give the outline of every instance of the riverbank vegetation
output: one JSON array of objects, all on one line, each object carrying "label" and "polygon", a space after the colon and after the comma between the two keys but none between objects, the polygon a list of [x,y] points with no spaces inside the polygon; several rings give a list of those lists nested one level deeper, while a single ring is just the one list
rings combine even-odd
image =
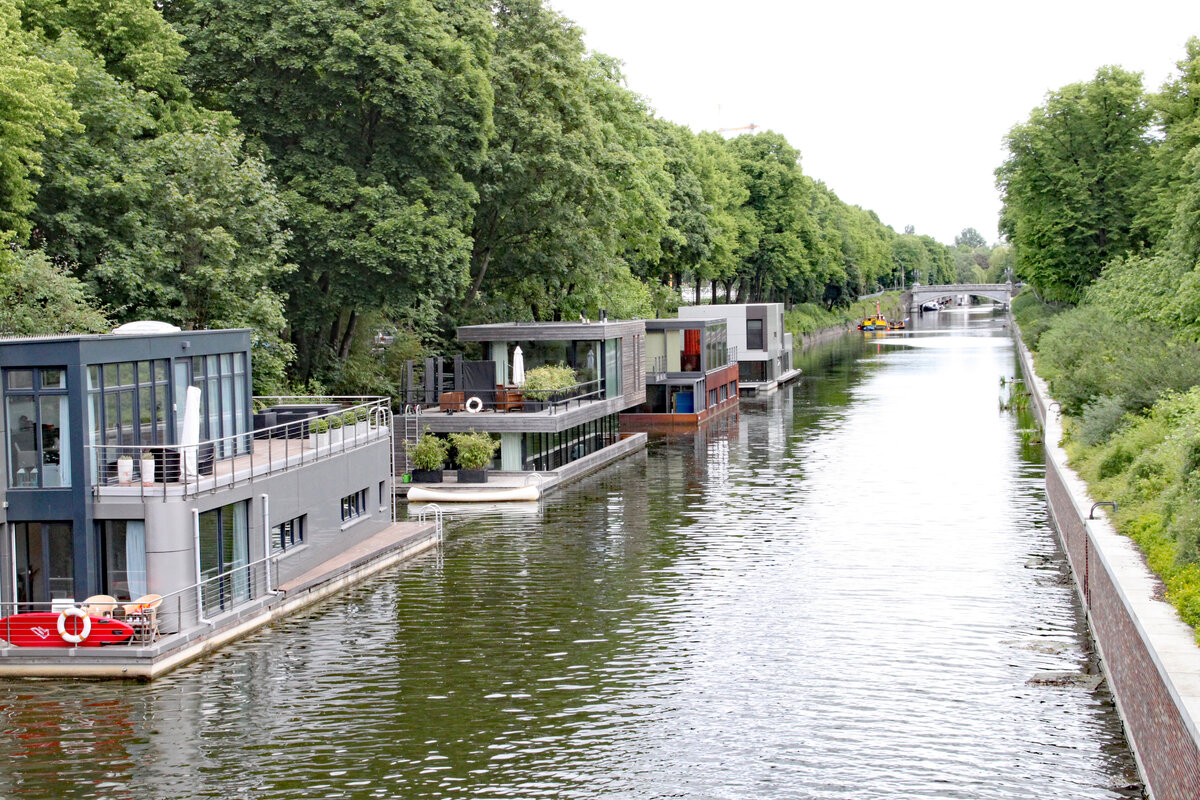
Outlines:
[{"label": "riverbank vegetation", "polygon": [[1014,269],[1030,286],[1012,305],[1027,344],[1037,353],[1037,367],[1064,411],[1067,451],[1095,496],[1118,502],[1115,524],[1140,545],[1186,622],[1200,627],[1200,251],[1200,63],[1200,39],[1189,40],[1176,75],[1155,93],[1143,90],[1140,76],[1114,67],[1102,67],[1091,81],[1056,90],[1008,138],[1009,157],[996,173],[1005,201],[1001,224],[1014,248]]},{"label": "riverbank vegetation", "polygon": [[685,288],[728,302],[774,301],[839,315],[859,295],[912,282],[944,282],[976,267],[976,242],[954,250],[909,229],[899,234],[801,169],[799,151],[771,131],[729,139],[666,122],[625,85],[617,60],[585,49],[581,29],[537,0],[388,0],[372,3],[315,0],[305,3],[119,0],[0,0],[0,294],[15,305],[0,322],[11,333],[99,330],[135,318],[158,318],[188,328],[234,326],[254,328],[256,390],[388,391],[401,358],[451,348],[456,325],[493,321],[645,316],[671,312]]}]

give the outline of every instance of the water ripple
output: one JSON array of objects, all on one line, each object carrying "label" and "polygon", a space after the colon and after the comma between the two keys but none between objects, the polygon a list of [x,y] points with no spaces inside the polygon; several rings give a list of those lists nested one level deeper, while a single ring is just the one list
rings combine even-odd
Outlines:
[{"label": "water ripple", "polygon": [[1037,674],[1094,672],[1063,562],[1045,518],[1039,463],[1023,459],[1013,420],[997,412],[998,377],[1014,371],[1008,340],[948,334],[838,362],[771,400],[743,404],[738,418],[702,435],[654,438],[648,450],[547,499],[537,516],[496,511],[452,520],[444,548],[149,685],[0,683],[0,795],[16,798],[539,798],[1119,798],[1134,769],[1106,690],[1084,683],[1040,684]]}]

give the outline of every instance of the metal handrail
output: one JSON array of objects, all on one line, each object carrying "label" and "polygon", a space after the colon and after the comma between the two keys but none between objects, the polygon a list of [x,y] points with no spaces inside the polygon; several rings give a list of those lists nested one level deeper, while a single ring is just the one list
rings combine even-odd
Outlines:
[{"label": "metal handrail", "polygon": [[[267,399],[294,401],[298,405],[312,404],[322,399],[328,406],[336,402],[349,403],[339,409],[195,444],[86,445],[87,456],[96,471],[93,491],[98,494],[101,488],[115,486],[139,489],[138,497],[196,496],[202,492],[239,485],[338,455],[391,434],[390,398],[347,398],[277,397],[273,398],[254,398],[256,402]],[[312,430],[318,421],[335,422],[337,427],[330,424],[324,436]],[[256,453],[254,441],[267,441],[266,453]],[[227,474],[217,475],[218,463],[230,464]],[[271,442],[282,442],[282,453],[272,452]],[[153,474],[146,474],[142,464],[153,462]],[[354,414],[354,422],[345,423],[348,414]],[[128,468],[120,465],[127,460]],[[237,459],[247,459],[239,465]]]}]

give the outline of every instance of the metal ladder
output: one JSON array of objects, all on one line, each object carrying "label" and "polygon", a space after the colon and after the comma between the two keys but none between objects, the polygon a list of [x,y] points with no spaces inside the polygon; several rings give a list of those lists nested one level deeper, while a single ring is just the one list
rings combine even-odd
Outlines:
[{"label": "metal ladder", "polygon": [[403,417],[404,421],[404,473],[410,473],[412,469],[412,463],[410,457],[410,448],[416,444],[420,436],[420,404],[405,405]]}]

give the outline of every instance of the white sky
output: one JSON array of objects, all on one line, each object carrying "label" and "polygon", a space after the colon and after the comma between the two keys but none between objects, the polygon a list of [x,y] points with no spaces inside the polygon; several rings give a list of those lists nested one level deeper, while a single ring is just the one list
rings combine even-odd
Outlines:
[{"label": "white sky", "polygon": [[588,48],[623,60],[629,87],[646,98],[659,116],[698,131],[753,124],[779,132],[801,152],[803,172],[824,182],[845,202],[871,209],[898,232],[909,224],[949,245],[964,227],[974,227],[994,242],[1000,202],[992,174],[1004,157],[1002,139],[1013,125],[1026,120],[1048,91],[1093,77],[1098,67],[1112,63],[1143,74],[1146,87],[1155,90],[1173,74],[1189,36],[1200,35],[1200,0],[1165,0],[1070,2],[1023,0],[987,4],[961,0],[928,0],[789,2],[771,0],[547,0],[551,6],[583,27]]}]

